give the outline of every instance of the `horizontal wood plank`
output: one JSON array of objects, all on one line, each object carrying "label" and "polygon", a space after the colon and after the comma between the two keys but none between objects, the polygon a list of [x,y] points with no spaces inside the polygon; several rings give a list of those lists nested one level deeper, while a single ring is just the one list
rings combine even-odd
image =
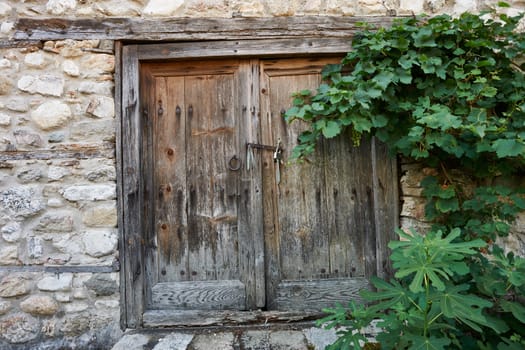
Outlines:
[{"label": "horizontal wood plank", "polygon": [[379,26],[388,26],[395,17],[385,16],[352,17],[312,16],[295,16],[293,17],[231,18],[177,18],[155,19],[129,18],[106,18],[102,21],[98,19],[34,18],[19,18],[15,24],[15,32],[13,38],[19,40],[101,39],[126,40],[221,40],[249,38],[275,38],[312,36],[313,37],[350,37],[359,30],[358,23],[363,22]]},{"label": "horizontal wood plank", "polygon": [[351,279],[330,279],[306,281],[283,281],[277,286],[276,301],[276,305],[279,310],[320,310],[328,307],[332,307],[337,303],[345,304],[352,300],[359,303],[362,301],[358,291],[369,288],[369,281],[365,278],[353,278]]},{"label": "horizontal wood plank", "polygon": [[324,314],[317,312],[313,313],[303,312],[259,311],[217,311],[195,310],[149,310],[144,313],[143,321],[144,327],[171,327],[182,326],[186,327],[197,326],[242,325],[276,323],[283,323],[314,320],[319,318]]},{"label": "horizontal wood plank", "polygon": [[186,309],[215,310],[241,310],[245,309],[246,301],[246,296],[245,287],[243,283],[237,280],[222,280],[218,281],[197,281],[169,282],[157,283],[152,289],[152,303],[155,308]]},{"label": "horizontal wood plank", "polygon": [[274,57],[283,55],[292,56],[303,54],[313,55],[320,54],[326,55],[328,53],[335,54],[348,52],[351,48],[351,41],[347,38],[293,38],[289,39],[273,39],[251,40],[227,41],[212,41],[168,44],[160,45],[156,44],[144,45],[139,46],[138,51],[139,59],[147,60],[154,59],[174,59],[192,57],[192,58],[247,57],[252,56],[263,57],[270,56]]},{"label": "horizontal wood plank", "polygon": [[63,159],[70,158],[81,159],[104,158],[108,158],[112,159],[115,158],[115,145],[111,143],[102,143],[104,144],[93,145],[67,144],[51,149],[47,149],[27,151],[8,151],[0,152],[0,161],[30,160],[36,160]]}]

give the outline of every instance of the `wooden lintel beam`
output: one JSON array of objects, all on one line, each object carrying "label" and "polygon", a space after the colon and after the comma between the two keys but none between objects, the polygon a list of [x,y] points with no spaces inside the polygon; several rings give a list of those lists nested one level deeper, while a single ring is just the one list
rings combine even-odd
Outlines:
[{"label": "wooden lintel beam", "polygon": [[349,37],[359,30],[358,23],[363,22],[378,26],[388,26],[395,17],[387,16],[345,17],[317,16],[296,16],[294,17],[235,18],[179,18],[157,19],[126,18],[84,19],[45,18],[38,19],[32,18],[19,18],[16,23],[13,39],[18,40],[106,39],[111,40],[132,40],[136,41],[151,40],[160,41],[181,40],[185,41],[194,40],[219,40],[257,38],[288,38],[309,36],[314,37]]}]

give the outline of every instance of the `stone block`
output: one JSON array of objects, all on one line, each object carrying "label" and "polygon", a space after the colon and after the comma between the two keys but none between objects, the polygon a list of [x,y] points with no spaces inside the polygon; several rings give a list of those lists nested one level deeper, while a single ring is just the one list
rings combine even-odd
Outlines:
[{"label": "stone block", "polygon": [[115,181],[116,179],[116,169],[114,165],[110,166],[98,166],[93,169],[91,166],[85,177],[86,179],[93,182],[111,181]]},{"label": "stone block", "polygon": [[102,141],[106,141],[113,142],[115,139],[115,126],[114,119],[106,120],[99,120],[86,122],[82,122],[74,124],[71,129],[71,135],[70,137],[72,141],[86,142],[93,141],[99,142]]},{"label": "stone block", "polygon": [[83,57],[80,62],[80,66],[83,77],[95,77],[100,74],[106,73],[110,73],[114,72],[115,66],[115,56],[108,54],[90,54]]},{"label": "stone block", "polygon": [[48,169],[48,173],[47,177],[49,181],[58,181],[62,179],[67,176],[71,175],[71,170],[67,168],[63,167],[55,166],[50,166]]},{"label": "stone block", "polygon": [[52,298],[48,296],[40,295],[34,295],[29,297],[20,303],[20,308],[25,312],[34,315],[54,315],[58,311],[59,307],[58,303]]},{"label": "stone block", "polygon": [[29,293],[31,289],[31,284],[30,279],[26,276],[22,274],[11,274],[4,277],[0,282],[0,297],[14,297],[24,295]]},{"label": "stone block", "polygon": [[85,225],[89,227],[116,227],[117,223],[117,212],[116,201],[108,204],[104,204],[85,210],[82,220]]},{"label": "stone block", "polygon": [[18,250],[17,246],[5,246],[1,248],[0,249],[0,265],[17,265],[19,260],[18,257]]},{"label": "stone block", "polygon": [[21,237],[22,233],[22,231],[21,224],[17,222],[11,221],[10,221],[0,229],[1,234],[3,239],[7,242],[11,243],[15,243],[19,241]]},{"label": "stone block", "polygon": [[25,343],[37,338],[40,333],[40,324],[39,320],[27,314],[17,313],[3,318],[0,322],[0,336],[8,341],[8,342],[16,344],[21,343]]},{"label": "stone block", "polygon": [[193,334],[179,333],[171,333],[166,336],[162,338],[160,338],[158,342],[152,350],[186,350],[188,345],[189,345],[193,338]]},{"label": "stone block", "polygon": [[36,182],[43,178],[43,173],[41,169],[41,165],[40,167],[21,168],[17,174],[16,176],[21,183],[27,183]]},{"label": "stone block", "polygon": [[93,230],[82,233],[82,240],[84,244],[86,254],[90,256],[98,258],[104,256],[108,255],[112,253],[116,250],[118,239],[116,232],[109,230]]},{"label": "stone block", "polygon": [[80,74],[80,69],[78,65],[72,60],[65,60],[62,64],[62,66],[63,72],[70,76],[74,77],[78,77]]},{"label": "stone block", "polygon": [[144,15],[151,16],[171,16],[175,14],[182,6],[185,2],[182,0],[175,0],[168,2],[161,0],[150,0],[147,5],[142,11]]},{"label": "stone block", "polygon": [[114,99],[110,97],[102,96],[95,96],[91,98],[91,99],[87,108],[86,112],[91,115],[95,117],[103,119],[104,118],[108,119],[115,117],[115,108]]},{"label": "stone block", "polygon": [[23,113],[29,111],[29,103],[25,98],[17,97],[13,97],[9,99],[5,105],[6,108],[11,111]]},{"label": "stone block", "polygon": [[72,302],[74,303],[69,303],[64,305],[64,311],[67,313],[76,313],[88,310],[89,309],[89,305],[87,303],[81,302]]},{"label": "stone block", "polygon": [[11,302],[2,300],[0,300],[0,316],[3,315],[7,314],[11,309],[12,307]]},{"label": "stone block", "polygon": [[114,294],[118,292],[119,288],[115,280],[111,276],[104,274],[98,274],[93,276],[88,280],[84,283],[87,288],[95,292],[96,296],[109,296]]},{"label": "stone block", "polygon": [[8,95],[11,91],[13,85],[12,84],[12,79],[6,76],[0,76],[0,95]]},{"label": "stone block", "polygon": [[335,329],[328,329],[330,330],[314,327],[310,328],[302,330],[305,336],[309,345],[313,346],[312,350],[323,350],[329,345],[335,342],[338,338]]},{"label": "stone block", "polygon": [[258,330],[250,330],[243,333],[240,338],[241,348],[248,350],[271,350],[270,339],[270,331]]},{"label": "stone block", "polygon": [[73,202],[82,201],[93,201],[110,200],[116,198],[116,190],[115,185],[100,185],[80,185],[72,186],[65,188],[63,194],[64,198],[68,200]]},{"label": "stone block", "polygon": [[143,334],[127,334],[122,337],[112,348],[112,350],[143,350],[150,341],[150,336]]},{"label": "stone block", "polygon": [[27,240],[27,254],[30,259],[38,259],[42,257],[44,253],[43,241],[42,238],[38,237],[29,237]]},{"label": "stone block", "polygon": [[114,83],[109,81],[99,82],[88,81],[84,81],[79,84],[78,91],[85,94],[91,94],[104,95],[111,96],[113,92]]},{"label": "stone block", "polygon": [[39,52],[33,52],[26,55],[24,59],[24,62],[27,66],[35,68],[43,68],[48,65],[48,61],[45,56],[43,52],[37,51]]},{"label": "stone block", "polygon": [[44,143],[42,138],[40,134],[21,129],[17,129],[13,133],[16,143],[16,150],[29,150],[42,147]]},{"label": "stone block", "polygon": [[0,126],[6,127],[10,125],[11,123],[12,117],[9,115],[4,113],[0,113]]},{"label": "stone block", "polygon": [[270,342],[272,345],[271,350],[308,350],[307,343],[305,335],[301,332],[295,331],[273,331],[270,335]]},{"label": "stone block", "polygon": [[35,195],[35,191],[32,187],[24,186],[19,187],[14,187],[0,192],[0,205],[3,210],[9,214],[16,217],[22,217],[27,218],[35,215],[44,209],[44,204],[41,198]]},{"label": "stone block", "polygon": [[68,11],[76,8],[76,0],[49,0],[46,5],[46,10],[49,14],[56,15],[62,15]]},{"label": "stone block", "polygon": [[35,227],[35,231],[44,232],[71,232],[74,227],[74,220],[72,216],[68,213],[58,214],[47,214],[40,218],[38,225]]},{"label": "stone block", "polygon": [[5,2],[0,2],[0,17],[2,17],[6,16],[10,14],[12,10],[12,7],[8,4]]},{"label": "stone block", "polygon": [[188,347],[188,350],[209,350],[212,343],[214,350],[234,350],[234,334],[229,332],[222,332],[220,333],[200,334],[196,335]]},{"label": "stone block", "polygon": [[53,96],[58,97],[62,95],[64,90],[64,79],[56,76],[48,75],[42,75],[40,76],[23,76],[18,80],[17,87],[21,90],[33,94],[37,93],[42,95]]},{"label": "stone block", "polygon": [[69,291],[71,290],[73,275],[70,273],[62,273],[64,274],[50,275],[45,277],[40,280],[37,284],[38,289],[42,291]]},{"label": "stone block", "polygon": [[58,101],[49,101],[44,103],[31,113],[31,118],[40,129],[45,130],[49,130],[63,126],[67,121],[71,118],[72,114],[70,107],[66,104],[62,102]]}]

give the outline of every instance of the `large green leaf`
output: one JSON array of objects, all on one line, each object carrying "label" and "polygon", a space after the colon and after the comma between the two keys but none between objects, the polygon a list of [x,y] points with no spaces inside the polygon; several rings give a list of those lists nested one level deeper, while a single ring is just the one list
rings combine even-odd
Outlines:
[{"label": "large green leaf", "polygon": [[492,303],[475,295],[463,293],[469,289],[470,285],[459,285],[455,286],[450,286],[446,291],[442,293],[440,300],[441,305],[444,316],[452,319],[456,319],[466,324],[475,330],[481,332],[481,326],[491,327],[497,332],[501,331],[497,325],[491,322],[482,314],[483,310],[492,306]]},{"label": "large green leaf", "polygon": [[498,139],[493,142],[492,147],[495,151],[498,157],[502,158],[507,157],[511,157],[518,156],[525,157],[525,144],[522,140],[512,139]]}]

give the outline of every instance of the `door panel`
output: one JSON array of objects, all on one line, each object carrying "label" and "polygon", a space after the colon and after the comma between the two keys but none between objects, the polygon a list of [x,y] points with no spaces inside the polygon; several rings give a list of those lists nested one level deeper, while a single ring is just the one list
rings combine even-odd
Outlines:
[{"label": "door panel", "polygon": [[263,125],[263,139],[265,143],[275,144],[280,140],[283,148],[284,162],[279,165],[272,160],[271,155],[266,155],[263,179],[265,196],[269,197],[264,201],[267,274],[267,289],[269,308],[280,310],[307,310],[333,306],[335,301],[346,302],[351,299],[359,299],[358,291],[369,286],[366,277],[366,254],[375,254],[375,247],[370,251],[366,251],[367,239],[374,232],[371,173],[370,143],[365,141],[361,147],[354,148],[349,141],[342,138],[319,143],[317,152],[309,158],[311,162],[287,164],[292,150],[305,126],[297,121],[288,126],[283,120],[282,112],[291,107],[292,100],[291,93],[306,89],[314,90],[321,82],[320,74],[322,67],[331,61],[320,59],[295,59],[291,60],[271,60],[262,62],[263,86],[261,93]]},{"label": "door panel", "polygon": [[154,77],[155,97],[148,103],[154,111],[153,159],[154,221],[152,229],[156,238],[156,250],[151,268],[156,268],[150,279],[150,308],[192,309],[211,310],[233,309],[242,310],[246,308],[246,289],[244,283],[249,277],[241,275],[240,266],[243,262],[239,254],[239,215],[238,198],[240,182],[239,172],[230,169],[230,158],[239,157],[239,129],[235,119],[235,101],[239,91],[239,62],[220,61],[206,65],[198,64],[189,69],[187,63],[144,66],[144,70]]}]

